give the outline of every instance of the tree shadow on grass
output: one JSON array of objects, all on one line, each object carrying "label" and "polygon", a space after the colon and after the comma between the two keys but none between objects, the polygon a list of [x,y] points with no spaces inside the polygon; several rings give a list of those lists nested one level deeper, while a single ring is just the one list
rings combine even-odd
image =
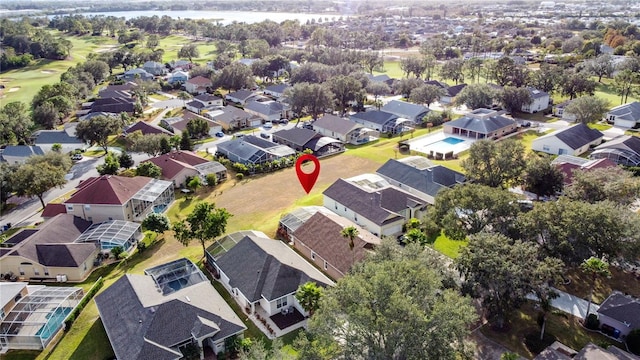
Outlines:
[{"label": "tree shadow on grass", "polygon": [[86,334],[78,346],[68,359],[73,360],[96,360],[111,359],[114,357],[114,353],[112,349],[103,325],[101,319],[97,319]]}]

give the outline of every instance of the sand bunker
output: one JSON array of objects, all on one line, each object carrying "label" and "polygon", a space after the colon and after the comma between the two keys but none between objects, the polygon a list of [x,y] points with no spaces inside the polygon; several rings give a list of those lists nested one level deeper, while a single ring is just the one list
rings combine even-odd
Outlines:
[{"label": "sand bunker", "polygon": [[56,71],[50,70],[42,70],[41,73],[46,74],[52,74],[56,73]]},{"label": "sand bunker", "polygon": [[20,87],[13,87],[9,89],[8,92],[14,92],[20,90]]}]

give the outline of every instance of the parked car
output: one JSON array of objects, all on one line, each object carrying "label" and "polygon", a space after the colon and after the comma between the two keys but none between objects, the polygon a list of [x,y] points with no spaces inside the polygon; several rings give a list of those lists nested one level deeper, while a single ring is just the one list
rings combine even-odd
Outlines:
[{"label": "parked car", "polygon": [[261,132],[260,134],[260,138],[261,137],[265,139],[269,139],[270,138],[270,134],[263,132]]},{"label": "parked car", "polygon": [[263,126],[264,129],[272,129],[273,127],[273,123],[269,121],[267,122],[265,122],[265,124]]},{"label": "parked car", "polygon": [[72,160],[77,161],[82,160],[83,157],[82,154],[76,153],[71,156],[71,158]]},{"label": "parked car", "polygon": [[221,132],[216,132],[215,135],[217,137],[224,137],[224,133],[220,131]]}]

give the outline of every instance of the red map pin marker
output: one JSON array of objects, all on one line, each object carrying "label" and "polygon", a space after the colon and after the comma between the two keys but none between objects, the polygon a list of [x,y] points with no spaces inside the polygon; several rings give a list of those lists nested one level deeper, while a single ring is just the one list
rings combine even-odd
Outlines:
[{"label": "red map pin marker", "polygon": [[[307,194],[311,191],[317,180],[320,170],[320,164],[318,160],[315,156],[309,154],[305,154],[300,156],[296,162],[296,170],[297,176],[303,188]],[[305,173],[302,168],[302,166],[305,161],[312,161],[315,165],[315,169],[310,173]]]}]

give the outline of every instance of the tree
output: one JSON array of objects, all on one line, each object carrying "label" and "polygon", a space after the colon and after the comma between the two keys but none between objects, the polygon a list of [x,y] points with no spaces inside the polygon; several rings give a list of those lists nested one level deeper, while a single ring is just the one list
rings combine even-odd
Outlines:
[{"label": "tree", "polygon": [[520,214],[514,227],[518,230],[520,238],[540,245],[547,255],[561,259],[568,265],[578,264],[590,256],[613,258],[622,257],[626,259],[634,259],[640,252],[640,224],[637,220],[637,215],[631,212],[626,208],[609,201],[602,201],[592,204],[581,201],[574,201],[563,197],[557,201],[537,203],[531,211]]},{"label": "tree", "polygon": [[368,93],[374,96],[374,103],[378,104],[378,98],[383,95],[389,94],[391,91],[390,87],[385,83],[383,82],[371,82],[367,85],[366,89],[367,93]]},{"label": "tree", "polygon": [[380,67],[384,65],[383,59],[378,52],[368,51],[361,54],[361,61],[363,68],[372,74],[373,70]]},{"label": "tree", "polygon": [[27,141],[31,134],[30,131],[33,126],[33,122],[28,115],[29,112],[27,106],[21,102],[11,102],[5,104],[0,110],[0,140],[7,143],[16,143],[20,141]]},{"label": "tree", "polygon": [[146,46],[148,48],[153,50],[154,49],[158,46],[159,46],[159,36],[156,34],[152,34],[147,37]]},{"label": "tree", "polygon": [[563,267],[562,262],[557,259],[541,256],[537,245],[533,243],[512,240],[502,234],[478,233],[470,237],[468,246],[462,249],[459,257],[456,261],[457,267],[470,287],[478,289],[476,295],[482,297],[484,307],[489,311],[489,315],[495,320],[498,327],[502,328],[510,316],[512,311],[518,307],[525,301],[528,294],[540,292],[537,289],[547,287],[548,282],[559,278]]},{"label": "tree", "polygon": [[575,169],[572,174],[573,176],[571,184],[565,190],[565,194],[568,198],[579,201],[585,201],[594,204],[601,201],[608,200],[624,206],[631,204],[637,198],[640,196],[640,179],[632,175],[634,174],[619,167],[608,167],[606,168],[597,168],[586,170]]},{"label": "tree", "polygon": [[202,181],[201,181],[199,176],[194,176],[188,181],[187,186],[188,189],[195,193],[202,185]]},{"label": "tree", "polygon": [[512,113],[516,112],[520,112],[523,106],[531,104],[533,100],[530,93],[528,89],[509,86],[505,86],[501,94],[501,101],[503,106],[508,112]]},{"label": "tree", "polygon": [[407,79],[402,79],[394,83],[395,92],[402,95],[407,98],[408,98],[413,90],[423,85],[424,84],[422,80],[414,78]]},{"label": "tree", "polygon": [[[135,132],[127,135],[127,141],[131,143],[128,148],[130,151],[137,152],[143,152],[153,157],[164,152],[167,148],[163,146],[163,141],[168,142],[169,137],[165,134],[146,134],[148,135],[137,134]],[[169,147],[168,153],[171,149]]]},{"label": "tree", "polygon": [[181,136],[180,145],[180,149],[183,150],[192,151],[193,149],[193,143],[189,132],[186,128],[182,133]]},{"label": "tree", "polygon": [[311,115],[314,120],[318,118],[318,116],[324,113],[326,109],[330,108],[333,103],[333,95],[326,85],[303,83],[296,83],[294,86],[286,90],[285,96],[289,101],[292,111],[298,119],[298,122],[303,113]]},{"label": "tree", "polygon": [[413,72],[416,78],[420,78],[426,69],[425,64],[423,60],[417,57],[407,57],[401,59],[400,63],[400,67],[408,78]]},{"label": "tree", "polygon": [[303,64],[294,70],[292,72],[290,79],[291,84],[297,84],[295,83],[305,82],[313,84],[314,83],[320,84],[325,82],[328,78],[331,72],[331,68],[324,64],[313,62],[308,62]]},{"label": "tree", "polygon": [[564,175],[556,166],[551,163],[551,159],[548,155],[540,156],[533,155],[533,156],[528,157],[526,166],[523,177],[523,183],[526,190],[535,194],[538,198],[541,196],[551,196],[561,192],[564,184]]},{"label": "tree", "polygon": [[614,78],[614,87],[619,95],[621,96],[621,104],[625,104],[628,100],[628,96],[633,93],[634,88],[634,84],[638,82],[640,78],[640,74],[639,76],[638,73],[628,69],[626,69],[619,72]]},{"label": "tree", "polygon": [[50,101],[46,101],[38,106],[33,110],[32,116],[35,123],[42,126],[47,129],[52,129],[61,122],[60,115],[54,105]]},{"label": "tree", "polygon": [[471,145],[469,157],[462,162],[462,166],[465,171],[467,179],[486,186],[507,188],[511,185],[519,183],[523,171],[526,163],[524,155],[524,146],[520,143],[512,139],[495,142],[489,139],[477,141]]},{"label": "tree", "polygon": [[440,70],[440,74],[443,79],[449,79],[453,80],[457,85],[459,81],[464,81],[464,74],[463,70],[464,62],[462,59],[453,59],[445,62],[442,66]]},{"label": "tree", "polygon": [[142,224],[143,228],[148,231],[152,231],[159,235],[170,229],[170,222],[168,218],[165,214],[152,212],[143,219]]},{"label": "tree", "polygon": [[497,95],[495,90],[487,84],[475,83],[477,84],[471,84],[462,89],[455,100],[455,105],[465,105],[468,109],[486,108],[490,107]]},{"label": "tree", "polygon": [[196,45],[194,44],[184,44],[180,49],[178,53],[178,57],[183,58],[188,58],[190,63],[191,61],[192,63],[192,58],[196,58],[200,56],[199,51]]},{"label": "tree", "polygon": [[454,240],[464,240],[470,235],[483,231],[487,232],[491,231],[506,234],[508,234],[519,211],[515,195],[505,190],[477,184],[468,184],[466,185],[440,191],[436,197],[434,205],[430,212],[430,216],[444,231],[445,235]]},{"label": "tree", "polygon": [[562,94],[570,97],[570,100],[572,100],[577,96],[586,94],[593,95],[597,84],[593,81],[589,79],[588,75],[582,73],[572,72],[567,72],[563,77],[560,83],[560,86]]},{"label": "tree", "polygon": [[362,84],[353,77],[349,76],[338,75],[332,78],[327,82],[329,88],[334,95],[337,108],[344,116],[346,109],[349,105],[349,103],[357,99],[358,94],[362,92]]},{"label": "tree", "polygon": [[593,96],[584,96],[573,100],[567,106],[565,110],[568,113],[576,116],[576,122],[580,122],[585,124],[592,123],[602,120],[609,108],[609,104],[607,100]]},{"label": "tree", "polygon": [[598,82],[600,83],[603,76],[611,77],[615,69],[612,56],[608,54],[601,54],[594,59],[586,62],[586,70],[592,74],[598,77]]},{"label": "tree", "polygon": [[128,152],[123,151],[118,158],[119,166],[123,168],[127,169],[131,168],[134,164],[134,160]]},{"label": "tree", "polygon": [[62,145],[59,143],[54,143],[52,146],[51,151],[59,153],[62,151]]},{"label": "tree", "polygon": [[171,152],[172,148],[168,136],[162,136],[160,140],[160,153],[162,154],[166,154],[170,152]]},{"label": "tree", "polygon": [[209,125],[208,121],[200,117],[196,117],[192,119],[187,123],[187,129],[190,135],[196,138],[200,138],[205,137],[209,135]]},{"label": "tree", "polygon": [[479,82],[483,63],[483,60],[479,58],[474,57],[464,62],[464,68],[467,71],[472,82],[474,81]]},{"label": "tree", "polygon": [[214,80],[214,85],[228,89],[229,92],[245,88],[250,88],[254,85],[253,74],[249,67],[241,63],[236,62],[224,67]]},{"label": "tree", "polygon": [[153,178],[160,178],[162,174],[162,169],[153,163],[149,161],[145,161],[138,165],[136,169],[136,176],[143,176]]},{"label": "tree", "polygon": [[308,312],[311,317],[318,308],[320,300],[322,296],[322,288],[318,286],[315,282],[309,281],[299,287],[295,294],[295,298],[304,310]]},{"label": "tree", "polygon": [[117,175],[120,165],[117,156],[112,153],[113,152],[108,152],[105,157],[102,165],[97,166],[97,170],[100,175]]},{"label": "tree", "polygon": [[531,86],[539,90],[552,94],[560,84],[562,80],[562,74],[563,70],[559,66],[555,65],[551,65],[544,63],[540,65],[540,70],[533,72],[529,80]]},{"label": "tree", "polygon": [[46,192],[55,187],[62,187],[66,182],[65,176],[66,170],[62,167],[43,162],[38,164],[26,163],[18,167],[16,171],[11,176],[12,188],[18,196],[36,196],[40,201],[43,208],[46,207],[43,198]]},{"label": "tree", "polygon": [[418,244],[423,247],[427,245],[427,237],[425,233],[421,230],[418,228],[410,228],[405,234],[403,240],[405,244],[409,244],[411,243]]},{"label": "tree", "polygon": [[425,84],[411,91],[410,98],[413,102],[421,104],[426,104],[428,108],[431,104],[439,99],[443,96],[446,96],[446,91],[442,88],[438,86],[429,84]]},{"label": "tree", "polygon": [[590,288],[590,292],[589,296],[588,305],[585,315],[585,320],[589,316],[591,304],[593,300],[593,294],[595,286],[595,282],[598,277],[609,277],[611,274],[609,270],[609,264],[603,260],[599,258],[595,257],[591,257],[583,261],[583,262],[580,266],[581,270],[591,277],[592,282]]},{"label": "tree", "polygon": [[204,257],[206,253],[205,243],[212,240],[221,235],[225,232],[228,219],[232,216],[225,208],[216,208],[214,203],[201,202],[196,205],[194,210],[187,216],[186,220],[178,221],[173,227],[176,239],[181,243],[187,247],[192,240],[198,240],[202,247]]},{"label": "tree", "polygon": [[119,119],[100,115],[79,123],[76,128],[76,135],[78,139],[93,144],[95,143],[102,147],[106,154],[108,150],[108,142],[109,136],[118,134],[121,128]]}]

